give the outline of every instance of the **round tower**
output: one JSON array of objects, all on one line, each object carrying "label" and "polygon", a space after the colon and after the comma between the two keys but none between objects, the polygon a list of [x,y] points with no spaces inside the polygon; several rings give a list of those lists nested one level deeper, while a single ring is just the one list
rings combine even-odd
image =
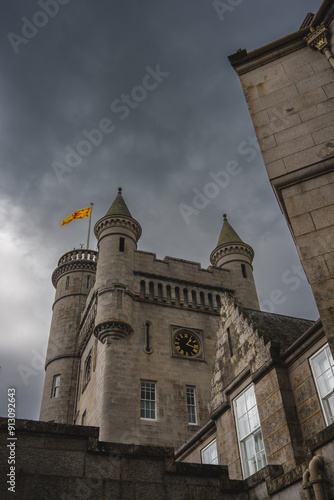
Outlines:
[{"label": "round tower", "polygon": [[94,230],[98,243],[98,252],[99,256],[96,275],[97,309],[94,334],[102,343],[108,343],[112,340],[120,339],[132,333],[133,329],[133,282],[134,276],[133,272],[135,265],[134,259],[138,241],[141,235],[141,226],[132,216],[122,196],[122,191],[120,187],[117,195],[106,215],[96,223]]},{"label": "round tower", "polygon": [[254,280],[252,263],[254,256],[254,250],[248,244],[244,243],[229,223],[224,213],[224,221],[218,242],[216,247],[211,254],[210,261],[213,266],[226,269],[230,271],[231,281],[231,285],[235,292],[235,297],[237,301],[241,303],[244,307],[259,310],[259,303],[255,284]]},{"label": "round tower", "polygon": [[86,303],[87,296],[95,281],[97,252],[90,250],[81,249],[68,252],[61,257],[52,276],[52,282],[56,290],[45,367],[45,380],[40,415],[40,420],[72,424],[74,408],[79,357],[76,351],[76,340],[82,312]]}]

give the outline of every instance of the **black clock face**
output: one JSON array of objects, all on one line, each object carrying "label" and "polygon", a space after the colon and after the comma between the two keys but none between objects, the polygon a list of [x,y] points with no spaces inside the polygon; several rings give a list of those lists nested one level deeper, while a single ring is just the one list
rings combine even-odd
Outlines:
[{"label": "black clock face", "polygon": [[174,340],[174,346],[177,352],[181,355],[187,357],[192,357],[196,356],[199,352],[199,343],[197,339],[191,333],[183,332],[175,335]]}]

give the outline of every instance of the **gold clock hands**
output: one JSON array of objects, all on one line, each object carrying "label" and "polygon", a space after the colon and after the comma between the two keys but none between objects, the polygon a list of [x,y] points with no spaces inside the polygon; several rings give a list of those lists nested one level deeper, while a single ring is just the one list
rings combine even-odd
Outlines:
[{"label": "gold clock hands", "polygon": [[185,344],[190,347],[194,347],[195,346],[189,343],[189,342],[193,341],[191,340],[193,339],[189,339],[187,343]]}]

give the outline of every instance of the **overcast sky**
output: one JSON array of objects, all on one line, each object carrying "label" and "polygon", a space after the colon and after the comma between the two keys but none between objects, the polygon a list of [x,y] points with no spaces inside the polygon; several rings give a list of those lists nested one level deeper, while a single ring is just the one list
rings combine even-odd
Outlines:
[{"label": "overcast sky", "polygon": [[[218,11],[211,0],[117,0],[39,0],[16,0],[3,3],[0,23],[2,36],[0,63],[1,134],[0,209],[1,309],[0,414],[5,416],[7,387],[17,387],[17,418],[38,419],[44,374],[44,357],[49,332],[54,291],[50,277],[62,254],[85,243],[87,238],[88,219],[74,221],[63,228],[59,223],[73,212],[94,203],[93,224],[105,214],[121,186],[128,207],[143,229],[138,249],[155,252],[160,259],[167,255],[200,262],[205,269],[209,264],[209,254],[216,247],[224,212],[241,238],[255,249],[254,272],[262,310],[317,320],[318,314],[309,285],[300,271],[300,262],[284,218],[279,209],[254,140],[255,135],[240,83],[227,57],[242,47],[249,51],[297,30],[308,12],[316,12],[321,2],[316,0],[225,0]],[[92,235],[90,248],[96,249],[96,240]]]}]

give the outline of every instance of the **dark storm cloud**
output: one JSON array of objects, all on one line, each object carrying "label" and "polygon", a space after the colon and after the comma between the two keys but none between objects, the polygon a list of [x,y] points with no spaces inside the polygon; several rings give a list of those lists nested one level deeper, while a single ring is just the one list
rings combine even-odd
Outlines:
[{"label": "dark storm cloud", "polygon": [[[241,237],[255,248],[254,268],[260,299],[268,311],[274,290],[281,290],[281,303],[274,304],[275,312],[312,317],[317,315],[310,291],[302,277],[298,286],[292,266],[299,264],[298,257],[284,219],[279,210],[266,175],[261,155],[253,144],[254,132],[239,81],[226,57],[240,48],[253,49],[298,29],[308,11],[316,11],[321,2],[316,0],[280,1],[244,0],[227,12],[222,23],[211,1],[189,0],[167,2],[123,0],[114,1],[64,0],[57,13],[29,39],[14,48],[7,35],[11,32],[22,37],[23,18],[33,21],[44,0],[6,2],[1,15],[1,75],[0,79],[1,123],[0,218],[1,256],[8,264],[2,273],[8,299],[2,305],[2,342],[10,363],[2,364],[2,383],[19,386],[22,396],[19,416],[37,418],[43,372],[32,367],[33,349],[43,352],[47,341],[53,292],[50,277],[59,256],[86,241],[87,220],[73,222],[64,228],[60,227],[61,219],[94,201],[93,223],[106,212],[121,185],[131,212],[144,228],[139,248],[157,253],[158,258],[170,255],[200,262],[208,267],[210,251],[216,246],[224,211]],[[76,150],[79,142],[88,138],[82,132],[97,129],[103,119],[112,120],[115,127],[79,164],[59,180],[52,167],[54,161],[65,164],[67,146]],[[133,110],[123,119],[109,106],[142,84],[149,67],[169,74],[144,97]],[[238,162],[240,172],[219,188],[201,209],[195,208],[193,200],[196,193],[205,194],[214,175],[223,176],[230,161]],[[19,364],[36,371],[26,386],[18,370]],[[180,209],[181,204],[196,210],[186,221]]]}]

